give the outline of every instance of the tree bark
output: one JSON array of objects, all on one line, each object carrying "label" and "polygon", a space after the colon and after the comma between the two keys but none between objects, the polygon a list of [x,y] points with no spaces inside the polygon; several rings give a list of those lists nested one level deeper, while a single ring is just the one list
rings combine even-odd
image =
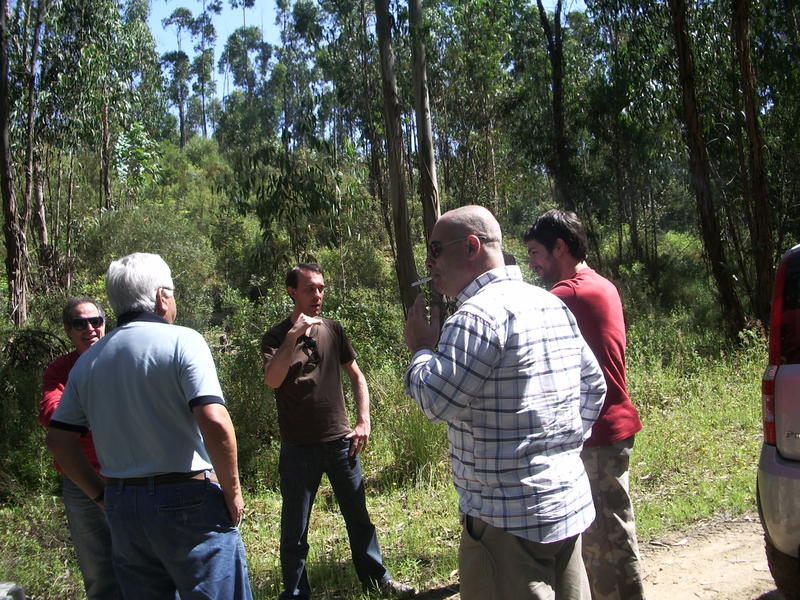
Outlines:
[{"label": "tree bark", "polygon": [[550,161],[550,170],[554,180],[555,199],[559,206],[567,210],[576,210],[576,200],[574,190],[574,179],[570,162],[570,152],[568,147],[563,102],[564,91],[563,42],[563,37],[561,25],[561,12],[562,4],[561,0],[556,1],[552,26],[549,21],[542,0],[537,0],[540,22],[545,34],[547,52],[551,66],[552,90],[551,102],[553,125],[553,157]]},{"label": "tree bark", "polygon": [[397,254],[395,263],[401,300],[406,313],[414,301],[417,292],[409,285],[418,278],[413,254],[403,171],[404,158],[403,153],[403,137],[401,127],[401,108],[399,103],[395,70],[395,60],[391,40],[389,4],[388,0],[375,0],[376,18],[376,29],[380,55],[388,163],[389,169],[389,195],[391,201]]},{"label": "tree bark", "polygon": [[748,154],[751,212],[752,218],[748,220],[756,278],[753,310],[757,318],[766,326],[769,322],[774,273],[773,259],[774,249],[767,175],[763,157],[763,149],[765,145],[758,119],[758,107],[756,103],[756,84],[750,42],[749,0],[734,0],[733,21],[737,57],[741,76],[741,85],[749,150]]},{"label": "tree bark", "polygon": [[432,128],[427,71],[427,58],[423,24],[422,5],[421,0],[408,0],[412,43],[414,97],[417,126],[417,160],[420,177],[420,197],[423,208],[423,215],[426,241],[428,240],[433,227],[440,214],[437,177]]},{"label": "tree bark", "polygon": [[675,40],[682,99],[682,118],[686,132],[691,182],[695,195],[702,239],[716,285],[722,312],[729,336],[733,339],[744,326],[744,318],[730,269],[727,261],[712,189],[709,158],[697,104],[693,56],[690,46],[688,29],[686,0],[668,0],[671,16],[672,32]]},{"label": "tree bark", "polygon": [[0,187],[2,192],[4,223],[3,227],[6,252],[6,269],[9,292],[8,310],[15,326],[20,327],[27,319],[27,254],[25,230],[22,226],[14,191],[10,139],[10,125],[11,107],[9,103],[9,66],[8,45],[9,39],[6,19],[8,12],[8,0],[4,0],[0,9]]}]

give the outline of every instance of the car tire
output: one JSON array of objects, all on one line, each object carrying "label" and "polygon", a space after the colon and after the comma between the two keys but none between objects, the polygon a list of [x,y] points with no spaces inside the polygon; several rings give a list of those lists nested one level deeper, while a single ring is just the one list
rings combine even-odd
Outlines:
[{"label": "car tire", "polygon": [[765,547],[767,560],[769,569],[777,588],[783,595],[786,600],[800,600],[800,559],[787,555],[775,548],[768,534],[765,533]]}]

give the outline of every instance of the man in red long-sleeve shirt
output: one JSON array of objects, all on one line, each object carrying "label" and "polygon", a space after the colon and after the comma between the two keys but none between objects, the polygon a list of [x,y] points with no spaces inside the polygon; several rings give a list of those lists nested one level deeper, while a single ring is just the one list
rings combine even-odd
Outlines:
[{"label": "man in red long-sleeve shirt", "polygon": [[[122,598],[111,562],[111,540],[109,526],[104,512],[100,505],[88,497],[68,477],[62,476],[62,493],[70,531],[82,574],[86,593],[89,600],[109,600]],[[69,373],[81,354],[89,348],[105,334],[105,314],[93,299],[86,297],[70,299],[64,308],[62,317],[66,333],[76,349],[58,358],[48,365],[44,373],[39,419],[43,426],[47,427],[64,391]],[[100,468],[90,432],[80,440],[83,451],[96,471]],[[63,474],[61,467],[56,462],[55,467]]]},{"label": "man in red long-sleeve shirt", "polygon": [[585,230],[575,214],[558,210],[551,210],[538,218],[523,236],[528,249],[530,266],[554,295],[561,299],[574,315],[582,335],[597,359],[606,380],[607,392],[603,407],[581,454],[590,481],[596,512],[595,522],[582,534],[582,553],[590,583],[593,600],[642,600],[644,596],[633,510],[629,490],[629,464],[635,434],[642,429],[642,424],[627,392],[625,359],[626,335],[622,303],[615,285],[597,273],[586,263],[588,245]]}]

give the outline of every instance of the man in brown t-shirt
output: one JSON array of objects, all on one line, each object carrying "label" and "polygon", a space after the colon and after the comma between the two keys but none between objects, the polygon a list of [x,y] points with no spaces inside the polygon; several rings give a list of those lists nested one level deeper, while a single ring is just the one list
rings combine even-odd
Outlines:
[{"label": "man in brown t-shirt", "polygon": [[[318,316],[322,308],[325,285],[323,272],[317,263],[305,263],[291,269],[286,278],[287,291],[294,302],[294,309],[290,317],[270,329],[262,339],[265,383],[275,391],[282,444],[279,465],[282,500],[280,553],[284,588],[279,598],[310,598],[311,593],[306,570],[308,522],[315,495],[323,473],[327,474],[346,523],[353,560],[359,579],[365,587],[396,597],[412,597],[416,591],[412,587],[394,581],[383,563],[375,529],[367,513],[359,453],[366,447],[370,433],[369,396],[366,381],[355,360],[355,353],[339,323]],[[341,381],[342,368],[350,379],[357,411],[357,424],[351,429],[347,415]]]}]

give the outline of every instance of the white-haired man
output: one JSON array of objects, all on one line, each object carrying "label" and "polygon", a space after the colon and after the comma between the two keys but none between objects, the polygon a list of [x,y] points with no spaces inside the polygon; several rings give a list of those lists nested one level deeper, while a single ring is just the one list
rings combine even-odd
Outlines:
[{"label": "white-haired man", "polygon": [[580,600],[589,598],[588,582],[581,557],[580,535],[595,517],[589,483],[579,452],[601,408],[606,387],[599,366],[578,329],[574,318],[561,301],[539,288],[524,283],[518,267],[504,265],[500,225],[487,209],[469,205],[445,213],[436,223],[431,234],[426,263],[435,288],[444,295],[457,298],[458,307],[439,332],[437,310],[432,308],[431,323],[427,321],[421,295],[410,310],[404,336],[413,357],[405,375],[405,388],[432,422],[446,422],[455,484],[459,495],[462,529],[459,557],[462,600]]},{"label": "white-haired man", "polygon": [[[111,263],[106,276],[107,295],[118,318],[118,327],[83,353],[73,368],[60,403],[50,423],[46,442],[67,476],[91,498],[104,505],[111,529],[114,568],[126,599],[174,598],[176,590],[182,598],[251,599],[244,548],[237,526],[244,511],[238,473],[235,433],[223,398],[211,352],[201,335],[194,330],[174,325],[177,309],[170,269],[158,254],[134,253]],[[92,431],[103,477],[97,474],[80,450],[79,436],[88,429]]]}]

